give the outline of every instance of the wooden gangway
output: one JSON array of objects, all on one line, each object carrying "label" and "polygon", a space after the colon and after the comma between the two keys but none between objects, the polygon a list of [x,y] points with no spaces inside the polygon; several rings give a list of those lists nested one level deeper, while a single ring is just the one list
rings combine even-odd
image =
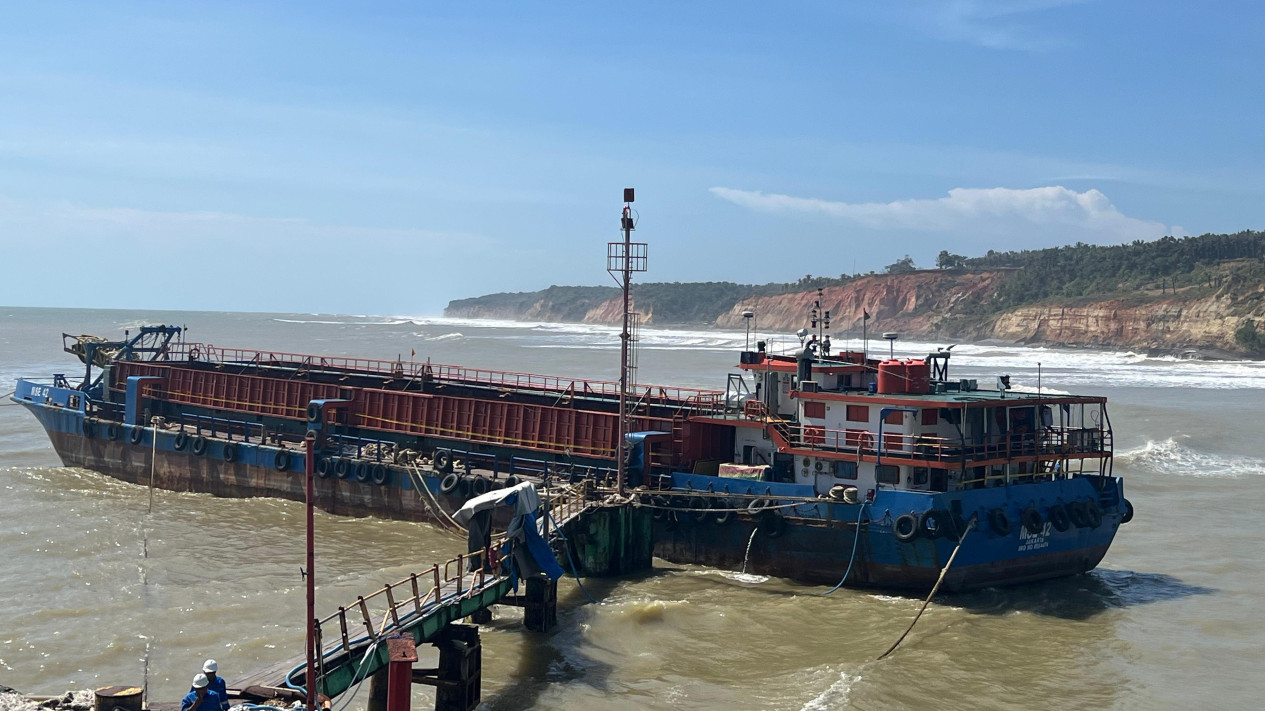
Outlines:
[{"label": "wooden gangway", "polygon": [[[316,640],[321,653],[317,673],[319,691],[333,699],[388,665],[385,638],[404,635],[411,636],[416,644],[431,642],[447,625],[487,609],[507,596],[514,585],[509,573],[495,563],[506,541],[500,537],[482,552],[459,555],[359,598],[316,622]],[[582,515],[605,504],[591,495],[586,481],[563,490],[559,496],[542,496],[542,514],[537,526],[551,546]],[[307,659],[305,653],[262,668],[236,681],[234,688],[261,687],[302,687]]]}]

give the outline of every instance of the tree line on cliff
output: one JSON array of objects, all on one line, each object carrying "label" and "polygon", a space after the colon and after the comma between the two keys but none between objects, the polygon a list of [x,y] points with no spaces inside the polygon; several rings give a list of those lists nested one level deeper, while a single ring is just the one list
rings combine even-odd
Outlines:
[{"label": "tree line on cliff", "polygon": [[[1247,231],[1231,234],[1216,234],[1109,245],[1076,244],[1045,249],[999,252],[991,250],[983,256],[967,257],[942,251],[935,263],[944,271],[1007,271],[992,297],[976,302],[970,307],[982,316],[1036,303],[1124,296],[1128,298],[1198,296],[1214,293],[1249,296],[1258,292],[1265,272],[1265,232]],[[667,282],[635,283],[632,294],[639,311],[652,313],[655,323],[710,324],[744,299],[843,285],[874,273],[831,277],[807,275],[795,281],[754,285],[729,282]],[[554,286],[538,292],[501,293],[450,302],[445,314],[523,316],[562,321],[582,321],[588,312],[618,295],[616,287]],[[919,270],[913,259],[907,255],[883,270],[891,275]],[[1245,332],[1240,340],[1253,340],[1253,336]]]}]

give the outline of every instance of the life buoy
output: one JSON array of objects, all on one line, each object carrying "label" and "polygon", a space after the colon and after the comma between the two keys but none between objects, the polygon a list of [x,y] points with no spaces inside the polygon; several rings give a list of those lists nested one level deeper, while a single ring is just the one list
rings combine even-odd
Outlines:
[{"label": "life buoy", "polygon": [[366,482],[370,480],[371,476],[371,465],[367,462],[361,462],[355,465],[354,474],[355,479],[360,482]]},{"label": "life buoy", "polygon": [[189,349],[188,356],[190,360],[196,360],[200,357],[201,353],[199,348],[195,346]]},{"label": "life buoy", "polygon": [[1034,507],[1028,507],[1021,512],[1021,521],[1025,529],[1031,534],[1035,535],[1041,533],[1043,529],[1043,520],[1038,510]]},{"label": "life buoy", "polygon": [[323,478],[328,478],[333,473],[334,465],[330,459],[326,458],[322,458],[317,462],[316,469],[318,475]]},{"label": "life buoy", "polygon": [[1048,509],[1047,516],[1053,528],[1060,532],[1068,530],[1069,526],[1069,515],[1065,507],[1060,504],[1054,504]]},{"label": "life buoy", "polygon": [[1100,526],[1103,520],[1103,515],[1101,510],[1097,503],[1091,499],[1086,501],[1086,520],[1088,528],[1094,529]]},{"label": "life buoy", "polygon": [[339,458],[335,460],[334,471],[337,478],[345,480],[351,471],[351,462],[347,459],[343,458]]},{"label": "life buoy", "polygon": [[93,421],[86,419],[82,420],[82,428],[83,436],[87,438],[91,438],[94,436],[95,430]]},{"label": "life buoy", "polygon": [[1084,504],[1080,501],[1071,501],[1066,506],[1067,511],[1070,523],[1079,528],[1087,526],[1088,521],[1087,514]]},{"label": "life buoy", "polygon": [[279,471],[284,472],[289,468],[290,460],[289,454],[286,451],[283,450],[277,451],[274,457],[274,468]]},{"label": "life buoy", "polygon": [[1125,499],[1123,501],[1125,509],[1121,519],[1122,524],[1130,522],[1134,516],[1134,508],[1132,504],[1129,500]]},{"label": "life buoy", "polygon": [[476,476],[471,478],[470,483],[470,488],[472,496],[481,496],[489,491],[490,484],[489,480],[483,477]]},{"label": "life buoy", "polygon": [[920,533],[929,539],[933,540],[940,537],[955,538],[954,534],[952,520],[947,511],[938,509],[932,509],[927,511],[922,515],[919,528]]},{"label": "life buoy", "polygon": [[188,433],[181,429],[174,437],[173,444],[174,449],[178,451],[182,451],[187,447],[189,439]]},{"label": "life buoy", "polygon": [[387,467],[382,464],[375,464],[372,469],[371,476],[373,483],[377,485],[384,485],[388,482],[390,473]]},{"label": "life buoy", "polygon": [[208,442],[206,438],[202,436],[197,436],[192,440],[192,444],[191,448],[194,454],[199,456],[205,454],[208,447]]},{"label": "life buoy", "polygon": [[139,444],[142,442],[144,435],[144,428],[137,426],[133,426],[129,433],[129,439],[132,444]]},{"label": "life buoy", "polygon": [[237,446],[233,443],[229,442],[224,445],[223,453],[222,454],[224,461],[229,462],[233,462],[237,457]]},{"label": "life buoy", "polygon": [[917,515],[912,513],[906,513],[897,517],[893,524],[893,534],[898,541],[905,542],[911,541],[917,536],[920,526],[919,520]]},{"label": "life buoy", "polygon": [[1004,509],[1002,508],[994,508],[989,513],[989,522],[991,527],[996,534],[1004,537],[1009,535],[1011,531],[1011,523]]},{"label": "life buoy", "polygon": [[775,511],[765,511],[761,514],[758,526],[769,538],[777,538],[784,532],[786,525],[785,519],[782,515]]},{"label": "life buoy", "polygon": [[451,472],[453,464],[452,459],[452,455],[450,451],[445,449],[438,449],[434,451],[433,466],[435,470],[445,474]]},{"label": "life buoy", "polygon": [[120,429],[118,423],[112,422],[106,426],[106,437],[110,440],[117,440],[119,437]]},{"label": "life buoy", "polygon": [[458,487],[460,483],[460,476],[454,473],[449,473],[440,481],[440,492],[443,494],[452,494]]}]

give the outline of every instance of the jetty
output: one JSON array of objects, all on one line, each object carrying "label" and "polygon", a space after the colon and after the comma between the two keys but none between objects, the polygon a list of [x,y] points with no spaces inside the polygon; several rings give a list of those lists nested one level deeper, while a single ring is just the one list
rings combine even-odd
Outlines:
[{"label": "jetty", "polygon": [[[320,695],[332,700],[368,679],[370,711],[402,708],[388,701],[392,690],[402,689],[406,703],[411,683],[436,687],[436,711],[473,710],[481,700],[482,651],[477,623],[489,622],[494,604],[523,607],[525,629],[544,633],[556,624],[557,581],[542,574],[517,577],[505,562],[515,544],[501,535],[482,550],[456,556],[355,599],[315,622],[317,656],[316,687]],[[539,532],[572,574],[600,575],[623,574],[651,567],[650,513],[583,481],[566,487],[560,495],[542,497]],[[307,666],[306,654],[301,653],[256,670],[238,679],[229,693],[241,700],[265,701],[278,697],[301,698]],[[413,668],[417,645],[432,644],[439,650],[439,665],[434,668]],[[150,708],[163,711],[165,704],[152,704]]]}]

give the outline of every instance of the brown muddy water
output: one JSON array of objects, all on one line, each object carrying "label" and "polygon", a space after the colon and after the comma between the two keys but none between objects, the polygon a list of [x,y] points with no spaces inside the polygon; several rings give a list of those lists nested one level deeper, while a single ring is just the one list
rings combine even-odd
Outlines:
[{"label": "brown muddy water", "polygon": [[[632,579],[586,581],[600,605],[589,603],[571,579],[560,583],[559,626],[546,636],[522,632],[520,612],[504,608],[484,631],[484,708],[997,709],[1158,709],[1259,707],[1265,666],[1265,449],[1261,442],[1265,369],[1260,364],[1176,361],[1123,353],[964,345],[954,349],[954,376],[991,380],[1002,371],[1033,386],[1040,361],[1044,389],[1106,394],[1117,437],[1116,467],[1139,514],[1120,533],[1101,568],[1087,575],[1040,584],[937,598],[899,651],[881,662],[874,660],[904,629],[922,601],[911,597],[810,586],[656,561],[653,573]],[[147,662],[151,699],[177,700],[205,657],[215,657],[227,678],[302,651],[303,508],[300,504],[266,499],[239,500],[157,491],[148,514],[148,490],[87,471],[62,467],[38,423],[21,407],[0,407],[0,683],[34,694],[143,681]],[[612,328],[413,318],[216,313],[180,313],[0,308],[0,393],[10,392],[17,377],[76,371],[74,360],[60,351],[61,331],[114,336],[143,322],[189,324],[189,338],[219,345],[392,358],[416,348],[420,359],[510,370],[610,379],[617,368],[618,341]],[[462,551],[463,541],[423,525],[317,515],[318,599],[323,611]],[[649,330],[642,331],[641,380],[722,388],[745,334]],[[931,344],[898,343],[898,351],[923,354]],[[416,707],[430,707],[429,691],[417,689]],[[367,693],[362,691],[346,708],[364,708]]]}]

